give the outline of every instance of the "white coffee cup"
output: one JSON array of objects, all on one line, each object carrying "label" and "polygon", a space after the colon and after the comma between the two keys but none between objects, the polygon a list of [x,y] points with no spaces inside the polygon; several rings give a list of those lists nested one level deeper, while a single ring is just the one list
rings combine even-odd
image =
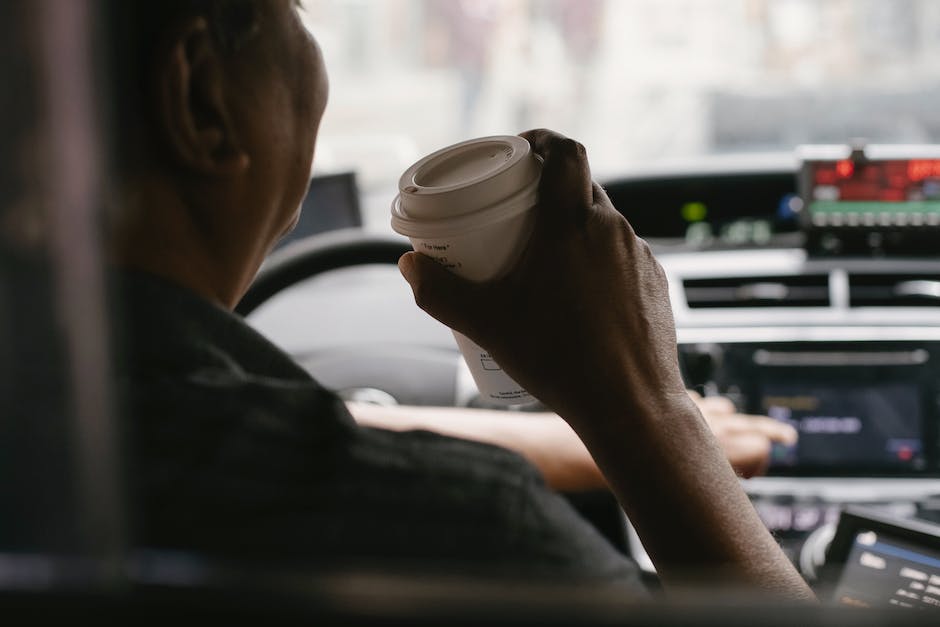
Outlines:
[{"label": "white coffee cup", "polygon": [[[420,160],[405,171],[399,182],[399,193],[392,205],[392,229],[410,239],[414,250],[428,255],[459,276],[478,282],[494,280],[511,270],[524,249],[533,225],[542,160],[533,153],[527,141],[519,136],[493,136],[469,140],[437,151]],[[532,402],[534,398],[508,376],[485,350],[455,330],[455,339],[482,396],[489,402],[508,405]]]}]

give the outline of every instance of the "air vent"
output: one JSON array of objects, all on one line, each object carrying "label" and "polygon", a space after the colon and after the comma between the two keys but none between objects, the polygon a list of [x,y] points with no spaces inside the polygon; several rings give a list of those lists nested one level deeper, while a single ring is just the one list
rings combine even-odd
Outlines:
[{"label": "air vent", "polygon": [[849,276],[849,287],[850,305],[854,307],[884,307],[897,306],[910,307],[927,306],[940,307],[940,275],[936,274],[853,274]]},{"label": "air vent", "polygon": [[810,275],[768,276],[726,278],[687,279],[683,283],[689,308],[773,307],[826,307],[830,305],[828,274]]}]

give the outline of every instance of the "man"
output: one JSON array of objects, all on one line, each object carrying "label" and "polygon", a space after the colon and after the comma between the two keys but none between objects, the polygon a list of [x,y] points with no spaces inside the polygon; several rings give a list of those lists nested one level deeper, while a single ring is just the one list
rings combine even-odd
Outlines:
[{"label": "man", "polygon": [[[113,263],[123,269],[116,281],[120,351],[117,363],[123,410],[136,448],[132,491],[136,499],[141,543],[249,558],[361,561],[630,582],[635,569],[551,491],[531,467],[509,451],[423,432],[397,432],[357,427],[340,401],[313,382],[297,365],[230,313],[271,247],[294,224],[307,181],[328,85],[320,54],[289,0],[179,0],[130,3],[111,0],[117,31],[119,164],[111,242]],[[581,438],[634,523],[667,585],[707,571],[743,585],[792,598],[812,596],[761,524],[680,379],[665,279],[649,250],[592,181],[583,147],[546,130],[524,135],[545,161],[537,224],[521,263],[509,276],[490,284],[468,284],[418,254],[405,254],[399,265],[424,310],[486,347],[514,378],[560,415]],[[478,297],[493,304],[498,317],[476,305]]]}]

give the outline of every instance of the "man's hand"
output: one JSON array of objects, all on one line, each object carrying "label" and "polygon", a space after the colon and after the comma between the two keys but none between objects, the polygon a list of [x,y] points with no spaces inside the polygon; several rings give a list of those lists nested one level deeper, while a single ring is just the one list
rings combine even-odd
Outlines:
[{"label": "man's hand", "polygon": [[665,275],[649,248],[593,181],[583,145],[549,131],[539,130],[523,134],[544,161],[535,226],[522,258],[508,276],[482,285],[462,280],[419,253],[404,254],[398,265],[414,291],[418,306],[486,349],[513,379],[566,420],[586,445],[630,519],[667,585],[679,585],[704,577],[714,585],[721,581],[792,598],[812,599],[812,593],[761,522],[696,405],[685,390],[679,370],[676,337]]},{"label": "man's hand", "polygon": [[[413,288],[417,304],[438,320],[482,345],[515,381],[571,423],[576,431],[599,428],[612,409],[622,414],[658,412],[663,415],[678,404],[688,410],[693,405],[685,393],[677,362],[676,339],[665,276],[646,242],[636,236],[626,219],[613,207],[605,192],[593,182],[583,145],[544,129],[522,134],[544,160],[535,227],[521,259],[507,276],[485,284],[473,283],[455,276],[419,252],[404,254],[398,266]],[[618,391],[616,402],[626,406],[611,407],[610,391]],[[590,424],[580,424],[582,417],[589,418]]]}]

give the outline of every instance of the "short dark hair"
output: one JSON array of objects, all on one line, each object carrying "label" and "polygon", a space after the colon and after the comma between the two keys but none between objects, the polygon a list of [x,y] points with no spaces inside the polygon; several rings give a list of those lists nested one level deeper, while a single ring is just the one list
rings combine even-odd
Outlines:
[{"label": "short dark hair", "polygon": [[200,16],[206,19],[213,37],[223,51],[234,52],[253,37],[259,28],[262,14],[261,5],[265,0],[99,0],[102,6],[103,44],[99,53],[103,60],[104,87],[110,103],[107,112],[106,128],[110,128],[116,165],[120,168],[137,162],[137,150],[141,140],[140,127],[146,120],[141,116],[148,108],[148,81],[153,62],[153,52],[161,37],[174,23],[191,16]]}]

